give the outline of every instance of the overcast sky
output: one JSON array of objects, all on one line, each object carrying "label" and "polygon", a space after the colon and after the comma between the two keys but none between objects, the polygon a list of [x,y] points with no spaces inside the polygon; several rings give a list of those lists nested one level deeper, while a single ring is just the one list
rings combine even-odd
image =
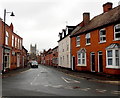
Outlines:
[{"label": "overcast sky", "polygon": [[57,40],[58,41],[59,40],[58,33],[62,31],[63,27],[64,29],[66,25],[74,26],[81,22],[83,18],[82,14],[85,12],[90,12],[90,18],[92,18],[97,15],[101,14],[103,11],[102,5],[107,2],[112,2],[114,7],[118,6],[118,3],[120,0],[18,0],[0,0],[0,16],[3,20],[4,10],[5,8],[7,11],[8,12],[13,11],[15,15],[15,17],[10,17],[8,13],[6,17],[6,22],[8,25],[12,22],[14,26],[14,32],[21,36],[23,39],[23,44],[26,49],[30,50],[30,44],[34,45],[37,44],[37,48],[40,52],[41,51],[44,49],[48,50],[49,48],[53,48],[57,46],[58,44]]}]

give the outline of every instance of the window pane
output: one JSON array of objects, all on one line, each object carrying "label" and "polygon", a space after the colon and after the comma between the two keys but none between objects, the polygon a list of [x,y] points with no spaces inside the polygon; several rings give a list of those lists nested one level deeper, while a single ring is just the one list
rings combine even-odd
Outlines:
[{"label": "window pane", "polygon": [[102,32],[102,35],[106,35],[106,31],[104,29]]},{"label": "window pane", "polygon": [[87,39],[87,43],[90,43],[90,39]]},{"label": "window pane", "polygon": [[85,53],[82,53],[82,58],[85,58]]},{"label": "window pane", "polygon": [[86,33],[86,38],[90,38],[90,33],[88,33],[87,35]]},{"label": "window pane", "polygon": [[116,66],[120,66],[119,63],[120,65],[119,59],[120,58],[116,58]]},{"label": "window pane", "polygon": [[108,65],[112,65],[112,58],[110,59],[108,59]]},{"label": "window pane", "polygon": [[115,28],[115,32],[120,32],[120,28]]},{"label": "window pane", "polygon": [[81,64],[81,59],[78,59],[78,64]]},{"label": "window pane", "polygon": [[85,59],[82,59],[82,64],[85,64]]},{"label": "window pane", "polygon": [[107,55],[108,57],[112,57],[112,50],[108,50],[110,51],[107,51]]},{"label": "window pane", "polygon": [[78,53],[78,58],[81,58],[81,53]]},{"label": "window pane", "polygon": [[116,33],[115,36],[116,38],[120,38],[120,33]]},{"label": "window pane", "polygon": [[117,49],[115,52],[115,57],[119,57],[119,51]]},{"label": "window pane", "polygon": [[103,37],[103,41],[107,40],[106,39],[106,37]]}]

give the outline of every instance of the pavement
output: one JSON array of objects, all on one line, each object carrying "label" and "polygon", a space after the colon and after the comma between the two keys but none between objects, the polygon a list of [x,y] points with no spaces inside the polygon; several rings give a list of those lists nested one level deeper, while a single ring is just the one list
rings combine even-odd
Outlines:
[{"label": "pavement", "polygon": [[[50,67],[54,69],[62,72],[66,74],[67,75],[71,76],[72,77],[83,78],[90,81],[94,81],[103,83],[107,83],[111,84],[120,85],[120,76],[116,76],[100,73],[102,74],[96,73],[87,72],[73,71],[69,69],[58,67],[48,66],[46,67]],[[29,68],[27,67],[25,68],[13,70],[3,74],[2,77],[3,78],[15,75],[22,72],[29,70]],[[47,66],[45,65],[40,65],[43,66]]]}]

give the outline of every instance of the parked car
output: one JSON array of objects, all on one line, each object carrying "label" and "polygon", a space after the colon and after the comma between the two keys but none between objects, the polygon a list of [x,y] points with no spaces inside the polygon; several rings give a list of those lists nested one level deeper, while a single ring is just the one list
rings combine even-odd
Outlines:
[{"label": "parked car", "polygon": [[36,61],[31,61],[30,63],[30,67],[33,68],[38,68],[38,62]]}]

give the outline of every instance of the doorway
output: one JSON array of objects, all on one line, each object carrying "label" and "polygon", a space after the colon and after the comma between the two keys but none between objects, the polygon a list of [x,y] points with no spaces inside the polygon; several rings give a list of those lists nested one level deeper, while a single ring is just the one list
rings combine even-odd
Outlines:
[{"label": "doorway", "polygon": [[93,51],[91,54],[91,71],[94,72],[95,72],[95,53]]},{"label": "doorway", "polygon": [[101,51],[99,51],[98,54],[98,72],[103,72],[103,56]]}]

